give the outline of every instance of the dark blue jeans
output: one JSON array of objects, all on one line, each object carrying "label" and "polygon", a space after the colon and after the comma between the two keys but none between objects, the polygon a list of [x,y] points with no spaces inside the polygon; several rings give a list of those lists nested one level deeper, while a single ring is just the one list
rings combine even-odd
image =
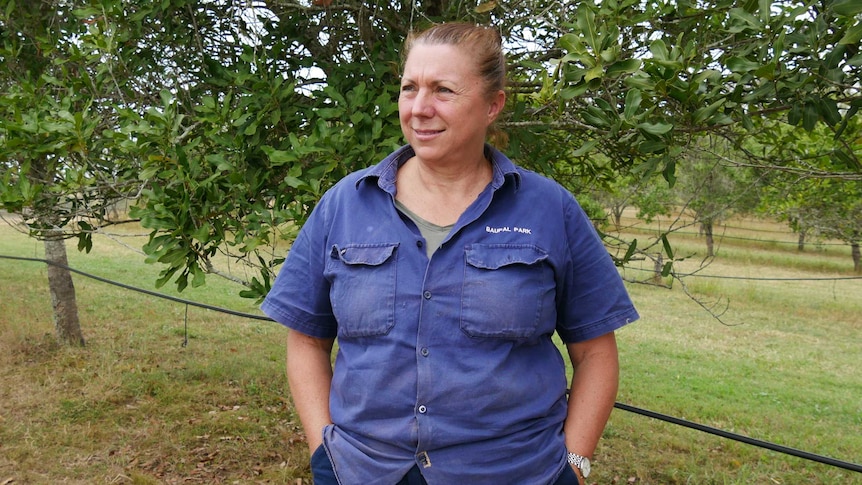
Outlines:
[{"label": "dark blue jeans", "polygon": [[[332,465],[322,445],[313,453],[311,460],[311,466],[314,485],[338,485]],[[418,466],[414,466],[405,477],[395,485],[428,485],[422,476]],[[578,477],[570,466],[566,466],[563,472],[554,485],[579,485]]]}]

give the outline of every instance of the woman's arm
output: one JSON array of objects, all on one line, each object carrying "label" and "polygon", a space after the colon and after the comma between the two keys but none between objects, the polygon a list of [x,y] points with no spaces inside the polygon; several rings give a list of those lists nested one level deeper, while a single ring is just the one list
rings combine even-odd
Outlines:
[{"label": "woman's arm", "polygon": [[565,437],[568,451],[591,459],[614,406],[618,388],[619,371],[618,354],[614,332],[604,335],[584,342],[568,344],[567,348],[574,370],[568,404],[568,413],[564,428]]},{"label": "woman's arm", "polygon": [[320,339],[290,330],[287,337],[286,362],[287,374],[291,395],[305,433],[310,452],[314,452],[322,442],[322,429],[331,422],[329,406],[330,389],[333,373],[331,361],[331,354],[335,339]]}]

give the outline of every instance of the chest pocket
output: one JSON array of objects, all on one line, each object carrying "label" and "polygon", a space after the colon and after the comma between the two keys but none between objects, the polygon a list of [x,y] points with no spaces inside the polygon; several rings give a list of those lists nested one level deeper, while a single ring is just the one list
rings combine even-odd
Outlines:
[{"label": "chest pocket", "polygon": [[548,254],[540,248],[529,245],[477,245],[467,246],[461,306],[461,330],[472,337],[518,340],[532,338],[541,333],[554,331],[554,272],[547,263]]},{"label": "chest pocket", "polygon": [[338,337],[363,337],[384,335],[390,331],[395,323],[396,251],[398,243],[383,243],[379,244],[333,245],[327,262],[325,275],[331,282],[330,299],[334,315],[338,323]]}]

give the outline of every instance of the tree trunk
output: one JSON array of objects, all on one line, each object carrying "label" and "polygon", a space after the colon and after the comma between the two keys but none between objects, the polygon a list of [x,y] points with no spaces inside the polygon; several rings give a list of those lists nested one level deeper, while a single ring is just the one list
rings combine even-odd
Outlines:
[{"label": "tree trunk", "polygon": [[800,252],[804,251],[805,241],[805,231],[800,230],[798,234],[798,245],[797,247]]},{"label": "tree trunk", "polygon": [[54,264],[48,264],[47,272],[54,317],[55,328],[58,341],[62,344],[83,346],[85,342],[80,327],[74,286],[70,271],[66,269],[68,265],[65,240],[59,237],[49,237],[44,240],[46,260]]},{"label": "tree trunk", "polygon": [[851,254],[853,259],[854,265],[854,271],[857,273],[862,273],[862,252],[860,252],[860,244],[857,242],[851,244]]},{"label": "tree trunk", "polygon": [[713,225],[712,220],[708,222],[703,222],[701,227],[706,238],[707,252],[706,257],[714,257],[714,246],[713,229]]},{"label": "tree trunk", "polygon": [[653,283],[659,285],[662,283],[662,272],[664,264],[663,263],[663,256],[660,251],[654,261],[654,270]]}]

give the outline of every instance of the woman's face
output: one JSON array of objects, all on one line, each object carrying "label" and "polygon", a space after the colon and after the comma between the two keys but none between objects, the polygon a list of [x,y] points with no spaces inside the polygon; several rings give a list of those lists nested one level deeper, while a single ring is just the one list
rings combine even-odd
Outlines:
[{"label": "woman's face", "polygon": [[434,163],[457,163],[482,153],[487,130],[502,108],[506,97],[502,90],[489,97],[485,91],[485,85],[470,57],[456,46],[418,44],[413,46],[404,65],[399,100],[399,112],[401,128],[407,141],[422,161]]}]

